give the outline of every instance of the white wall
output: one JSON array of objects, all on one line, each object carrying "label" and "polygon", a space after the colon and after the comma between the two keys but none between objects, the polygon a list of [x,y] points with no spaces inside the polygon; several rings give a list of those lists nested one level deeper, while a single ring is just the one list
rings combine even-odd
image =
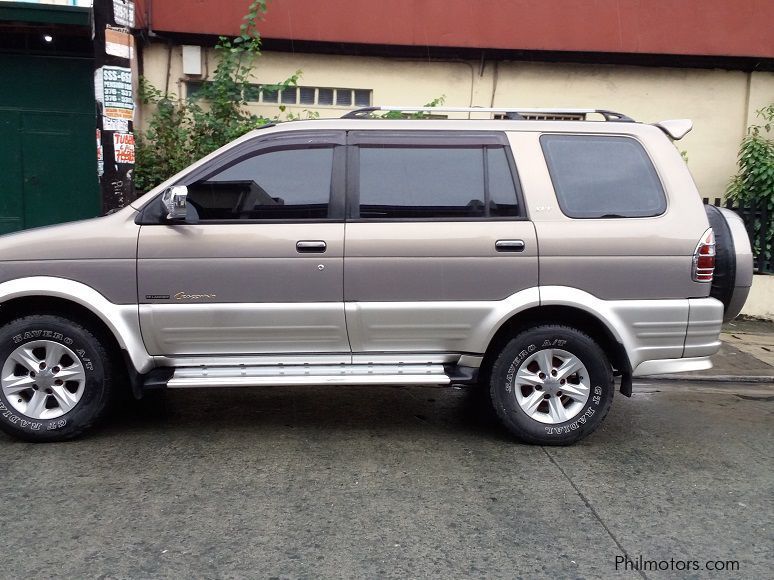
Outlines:
[{"label": "white wall", "polygon": [[774,275],[756,275],[753,279],[753,284],[751,288],[750,293],[743,309],[742,314],[770,320],[774,320]]}]

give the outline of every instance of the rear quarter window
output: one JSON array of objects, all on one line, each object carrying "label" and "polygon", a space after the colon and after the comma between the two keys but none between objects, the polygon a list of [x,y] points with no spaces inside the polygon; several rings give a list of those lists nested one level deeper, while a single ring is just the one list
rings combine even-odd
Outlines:
[{"label": "rear quarter window", "polygon": [[650,159],[640,143],[630,137],[601,135],[555,135],[548,134],[540,136],[540,141],[560,208],[565,215],[572,218],[622,218],[651,217],[663,214],[666,209],[666,197],[661,183]]}]

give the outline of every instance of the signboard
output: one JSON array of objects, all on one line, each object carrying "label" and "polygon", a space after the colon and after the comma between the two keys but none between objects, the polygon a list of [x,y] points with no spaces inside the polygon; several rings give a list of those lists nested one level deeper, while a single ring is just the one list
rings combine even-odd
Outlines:
[{"label": "signboard", "polygon": [[127,28],[122,28],[112,27],[108,25],[105,31],[105,48],[106,54],[128,59],[132,59],[134,55],[134,38]]},{"label": "signboard", "polygon": [[113,0],[113,14],[115,23],[120,26],[133,28],[135,25],[135,8],[133,0]]},{"label": "signboard", "polygon": [[129,121],[126,119],[116,119],[109,117],[102,116],[102,126],[103,130],[108,131],[114,131],[129,132]]},{"label": "signboard", "polygon": [[133,133],[123,133],[117,132],[113,134],[114,154],[116,162],[117,163],[135,164],[135,141]]},{"label": "signboard", "polygon": [[132,86],[132,73],[130,68],[115,66],[104,66],[96,71],[95,79],[96,99],[103,104],[103,113],[106,118],[133,120],[134,104]]}]

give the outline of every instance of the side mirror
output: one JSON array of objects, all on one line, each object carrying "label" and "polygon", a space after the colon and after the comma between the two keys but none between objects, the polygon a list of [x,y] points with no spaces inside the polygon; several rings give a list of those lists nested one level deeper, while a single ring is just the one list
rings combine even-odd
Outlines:
[{"label": "side mirror", "polygon": [[188,191],[186,186],[173,186],[166,189],[162,195],[162,202],[167,212],[166,218],[171,221],[181,221],[186,219],[187,213],[187,197]]}]

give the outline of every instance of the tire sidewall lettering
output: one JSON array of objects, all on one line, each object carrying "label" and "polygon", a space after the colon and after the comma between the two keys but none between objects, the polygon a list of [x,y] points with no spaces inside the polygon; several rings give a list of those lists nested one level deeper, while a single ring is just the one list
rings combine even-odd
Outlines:
[{"label": "tire sidewall lettering", "polygon": [[583,414],[574,421],[572,422],[561,425],[545,426],[544,428],[547,434],[551,435],[554,434],[558,435],[567,434],[579,428],[587,423],[587,421],[593,417],[596,411],[593,407],[588,406]]},{"label": "tire sidewall lettering", "polygon": [[39,340],[51,340],[63,344],[74,351],[78,356],[85,369],[89,371],[94,371],[94,364],[92,359],[84,348],[76,347],[74,339],[60,332],[43,329],[34,329],[12,336],[11,341],[12,349],[15,348],[28,341]]},{"label": "tire sidewall lettering", "polygon": [[59,332],[50,330],[39,329],[34,329],[16,335],[12,337],[13,344],[18,345],[25,341],[43,339],[49,339],[54,341],[58,341],[69,347],[74,342],[73,339]]},{"label": "tire sidewall lettering", "polygon": [[[8,420],[12,424],[26,429],[30,429],[34,431],[40,431],[43,426],[43,422],[22,418],[14,413],[0,400],[0,415]],[[63,427],[67,424],[65,419],[60,421],[52,421],[47,426],[47,430],[52,430],[51,423],[55,423],[54,429]],[[59,422],[63,422],[61,426],[57,426]]]},{"label": "tire sidewall lettering", "polygon": [[512,393],[513,389],[513,381],[517,370],[524,360],[538,350],[538,347],[534,344],[529,344],[519,352],[517,356],[509,367],[506,376],[505,389],[507,393]]}]

